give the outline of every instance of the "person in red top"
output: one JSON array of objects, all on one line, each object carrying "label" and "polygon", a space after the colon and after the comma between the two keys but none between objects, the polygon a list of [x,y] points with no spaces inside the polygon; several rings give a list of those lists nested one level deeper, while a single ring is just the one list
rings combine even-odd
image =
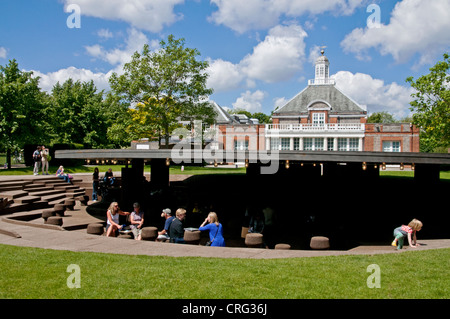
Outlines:
[{"label": "person in red top", "polygon": [[397,246],[397,249],[402,249],[403,247],[404,238],[407,237],[408,239],[409,246],[415,248],[419,246],[420,246],[417,242],[416,232],[421,230],[423,226],[422,222],[416,219],[413,219],[407,226],[405,225],[398,227],[394,230],[394,235],[395,239],[393,241],[391,245],[393,246]]}]

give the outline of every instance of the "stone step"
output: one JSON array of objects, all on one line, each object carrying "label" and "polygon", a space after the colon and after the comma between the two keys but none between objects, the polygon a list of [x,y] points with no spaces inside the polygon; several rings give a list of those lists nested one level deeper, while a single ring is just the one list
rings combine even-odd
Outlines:
[{"label": "stone step", "polygon": [[51,195],[41,196],[41,200],[44,201],[48,202],[49,204],[54,201],[61,199],[63,199],[67,196],[66,195],[65,193],[58,193],[60,194],[55,194]]},{"label": "stone step", "polygon": [[48,189],[46,190],[34,192],[31,192],[30,195],[37,196],[41,197],[49,195],[62,194],[66,193],[65,192],[64,190],[58,189]]},{"label": "stone step", "polygon": [[31,203],[36,202],[41,200],[41,198],[37,196],[33,196],[27,195],[28,196],[24,196],[14,199],[14,203],[22,203],[20,204]]},{"label": "stone step", "polygon": [[28,194],[28,192],[21,190],[14,190],[12,191],[1,192],[0,194],[0,197],[7,198],[10,200],[14,200],[15,199],[23,196],[27,196]]},{"label": "stone step", "polygon": [[19,186],[17,185],[15,186],[0,186],[0,192],[5,192],[18,190],[22,190],[23,188],[23,186]]}]

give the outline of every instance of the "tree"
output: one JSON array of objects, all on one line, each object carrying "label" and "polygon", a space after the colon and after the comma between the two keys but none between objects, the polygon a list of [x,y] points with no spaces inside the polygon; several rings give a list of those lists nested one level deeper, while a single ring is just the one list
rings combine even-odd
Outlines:
[{"label": "tree", "polygon": [[88,82],[74,81],[70,78],[61,85],[59,82],[52,88],[52,94],[53,112],[52,116],[53,134],[53,142],[58,143],[70,143],[83,144],[95,148],[102,147],[108,144],[107,137],[107,131],[109,123],[107,108],[109,104],[103,103],[103,91],[98,92],[92,80]]},{"label": "tree", "polygon": [[47,97],[40,89],[38,85],[39,81],[38,77],[32,77],[33,72],[24,72],[19,69],[18,64],[14,58],[4,67],[0,65],[0,148],[6,149],[8,168],[11,168],[11,155],[13,151],[17,151],[27,143],[33,143],[42,145],[48,141],[48,137],[47,133],[49,128],[45,112],[47,109]]},{"label": "tree", "polygon": [[420,126],[423,130],[421,136],[421,143],[428,151],[440,147],[447,147],[450,143],[450,65],[449,54],[443,54],[444,61],[440,61],[430,69],[430,73],[422,76],[414,81],[413,77],[409,77],[405,80],[417,91],[411,95],[415,100],[410,103],[411,107],[411,111],[415,112],[413,115],[413,124]]},{"label": "tree", "polygon": [[395,123],[396,121],[393,115],[392,114],[385,111],[381,111],[383,112],[376,112],[370,115],[367,120],[367,123],[385,123],[383,124]]},{"label": "tree", "polygon": [[113,91],[123,101],[129,103],[130,107],[136,107],[140,102],[139,113],[148,115],[145,122],[148,130],[164,136],[166,141],[165,146],[169,147],[169,138],[172,128],[179,120],[194,119],[201,117],[205,120],[210,121],[214,113],[208,110],[209,105],[207,101],[208,96],[212,93],[212,89],[205,88],[208,75],[205,71],[209,63],[205,61],[198,61],[197,58],[200,54],[197,49],[185,48],[184,38],[176,39],[171,34],[166,41],[161,41],[159,50],[151,52],[148,45],[144,45],[142,53],[134,52],[131,62],[124,65],[124,74],[119,76],[114,72],[110,78],[110,84]]}]

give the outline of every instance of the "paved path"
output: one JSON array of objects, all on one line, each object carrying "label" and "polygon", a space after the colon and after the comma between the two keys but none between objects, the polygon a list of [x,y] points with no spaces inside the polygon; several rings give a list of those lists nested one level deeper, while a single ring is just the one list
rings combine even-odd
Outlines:
[{"label": "paved path", "polygon": [[[152,242],[148,241],[136,241],[131,239],[115,238],[87,234],[85,229],[72,231],[56,230],[17,224],[5,222],[3,217],[0,221],[0,243],[9,245],[81,252],[93,252],[135,255],[164,256],[183,257],[187,256],[204,257],[237,258],[255,258],[259,259],[326,256],[345,255],[399,253],[396,249],[388,245],[384,246],[360,246],[348,251],[334,251],[330,250],[324,251],[302,250],[277,250],[231,247],[211,247]],[[426,240],[418,241],[424,245],[418,248],[404,248],[403,251],[450,248],[450,239],[443,240]]]}]

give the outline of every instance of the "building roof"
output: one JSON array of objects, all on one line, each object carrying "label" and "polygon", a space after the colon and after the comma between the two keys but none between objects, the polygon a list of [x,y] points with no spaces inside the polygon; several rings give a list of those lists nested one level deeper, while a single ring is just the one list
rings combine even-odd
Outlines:
[{"label": "building roof", "polygon": [[217,115],[215,120],[216,124],[234,124],[238,123],[233,117],[214,101],[211,101],[211,104],[215,111]]},{"label": "building roof", "polygon": [[274,116],[293,115],[299,115],[302,113],[307,113],[311,108],[324,107],[330,110],[331,114],[366,114],[366,110],[342,92],[334,85],[308,85],[307,87],[293,98],[277,111],[274,114]]}]

